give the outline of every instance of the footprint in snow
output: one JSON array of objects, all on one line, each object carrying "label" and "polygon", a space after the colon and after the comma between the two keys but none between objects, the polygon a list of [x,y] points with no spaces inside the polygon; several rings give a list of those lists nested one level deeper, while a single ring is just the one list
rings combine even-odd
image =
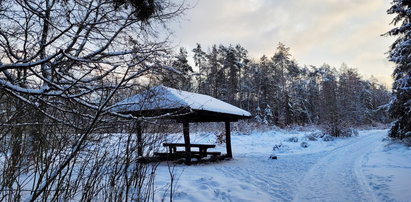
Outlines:
[{"label": "footprint in snow", "polygon": [[250,190],[250,187],[246,185],[240,185],[240,188],[244,190]]},{"label": "footprint in snow", "polygon": [[195,181],[197,184],[208,185],[214,187],[216,187],[220,185],[218,182],[214,181],[212,177],[208,178],[202,178],[204,177],[200,178]]}]

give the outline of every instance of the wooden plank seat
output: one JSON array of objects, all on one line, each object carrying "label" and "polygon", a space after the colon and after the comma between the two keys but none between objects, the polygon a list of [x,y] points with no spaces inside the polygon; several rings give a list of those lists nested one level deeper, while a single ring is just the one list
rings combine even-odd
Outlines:
[{"label": "wooden plank seat", "polygon": [[[192,147],[207,148],[215,148],[216,145],[208,144],[189,144],[191,148]],[[185,147],[185,144],[183,143],[163,143],[163,146],[174,147]]]},{"label": "wooden plank seat", "polygon": [[[154,152],[154,156],[155,155],[161,158],[166,159],[172,160],[173,159],[183,158],[186,157],[186,152],[184,151],[178,151],[175,153],[171,153],[173,154],[168,153]],[[204,154],[205,153],[201,153],[198,151],[192,151],[191,153],[191,157],[194,158],[200,159],[205,157],[209,155],[214,157],[216,156],[220,156],[221,154],[221,152],[208,152]]]},{"label": "wooden plank seat", "polygon": [[154,152],[154,155],[160,158],[160,159],[169,160],[174,160],[176,159],[186,157],[180,154],[175,153],[171,154],[167,152],[166,153],[162,152]]}]

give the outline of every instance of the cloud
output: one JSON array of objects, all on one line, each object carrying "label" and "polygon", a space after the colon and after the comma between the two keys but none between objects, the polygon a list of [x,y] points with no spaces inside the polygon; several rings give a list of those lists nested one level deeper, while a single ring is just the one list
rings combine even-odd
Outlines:
[{"label": "cloud", "polygon": [[394,39],[379,36],[392,28],[388,25],[392,17],[385,14],[390,4],[385,0],[255,0],[198,0],[196,7],[188,11],[184,21],[177,27],[175,37],[178,44],[192,50],[196,43],[201,43],[205,48],[214,44],[241,44],[247,49],[252,57],[259,58],[262,54],[273,55],[278,42],[284,43],[291,48],[291,52],[300,64],[307,64],[320,65],[325,62],[338,67],[343,61],[350,66],[358,68],[363,75],[372,72],[379,75],[390,75],[392,70],[391,64],[387,63],[384,54]]}]

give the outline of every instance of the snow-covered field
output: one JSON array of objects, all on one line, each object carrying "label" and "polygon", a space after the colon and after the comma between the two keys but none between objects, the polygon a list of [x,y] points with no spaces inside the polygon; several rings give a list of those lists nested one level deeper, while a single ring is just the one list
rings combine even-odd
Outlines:
[{"label": "snow-covered field", "polygon": [[[358,136],[330,141],[325,141],[321,138],[308,140],[307,135],[316,133],[312,131],[296,131],[276,130],[264,132],[254,132],[248,135],[233,134],[232,141],[234,160],[189,166],[176,164],[174,174],[177,181],[174,188],[173,200],[178,201],[411,201],[411,148],[396,144],[390,144],[382,139],[386,136],[387,130],[368,130],[360,131]],[[157,200],[170,200],[164,194],[169,186],[170,176],[167,163],[162,163],[158,168],[156,180]],[[192,142],[203,143],[211,143],[215,140],[215,136],[211,134],[198,133],[192,136]],[[225,147],[221,145],[214,150],[225,152]],[[270,159],[270,155],[276,155],[278,160]],[[306,142],[309,147],[302,147],[302,142]]]}]

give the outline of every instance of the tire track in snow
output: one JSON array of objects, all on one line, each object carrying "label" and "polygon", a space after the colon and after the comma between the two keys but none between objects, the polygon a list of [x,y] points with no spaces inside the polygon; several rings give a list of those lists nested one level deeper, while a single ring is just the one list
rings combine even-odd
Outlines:
[{"label": "tire track in snow", "polygon": [[375,198],[364,177],[361,166],[364,156],[372,151],[380,143],[381,135],[367,135],[362,137],[354,139],[351,143],[333,150],[319,160],[305,175],[298,187],[294,201],[375,201]]}]

